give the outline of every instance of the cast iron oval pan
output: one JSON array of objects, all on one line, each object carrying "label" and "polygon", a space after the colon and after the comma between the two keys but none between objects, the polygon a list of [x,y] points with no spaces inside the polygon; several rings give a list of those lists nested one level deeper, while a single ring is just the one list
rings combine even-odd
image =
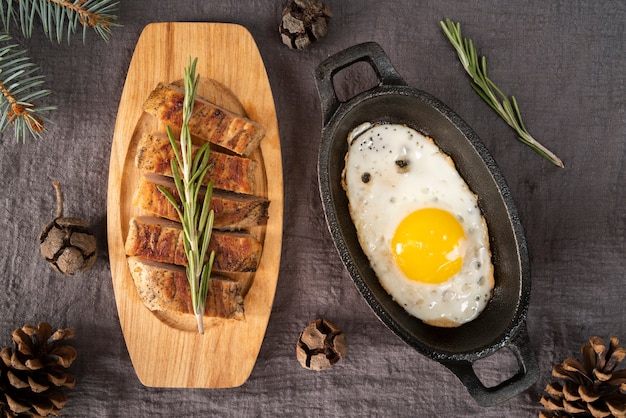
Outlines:
[{"label": "cast iron oval pan", "polygon": [[[526,330],[526,319],[531,287],[528,253],[523,229],[507,185],[495,162],[479,138],[467,124],[447,106],[431,95],[407,85],[394,68],[384,51],[377,43],[369,42],[348,48],[323,61],[316,69],[315,75],[322,108],[323,124],[318,166],[320,193],[328,226],[339,254],[357,288],[371,308],[383,323],[403,340],[421,353],[445,365],[460,379],[476,402],[484,406],[494,405],[522,392],[536,381],[539,371]],[[494,267],[495,285],[492,300],[478,318],[457,328],[432,327],[411,316],[389,296],[380,284],[360,246],[349,212],[347,198],[341,184],[341,177],[348,145],[347,136],[353,128],[364,122],[384,122],[405,124],[434,139],[435,143],[453,159],[457,169],[472,191],[478,195],[480,208],[487,222]],[[472,368],[474,362],[504,347],[509,348],[516,356],[519,368],[517,374],[493,387],[485,387]],[[366,62],[373,68],[378,79],[377,85],[345,101],[338,98],[332,81],[337,72],[359,62]]]}]

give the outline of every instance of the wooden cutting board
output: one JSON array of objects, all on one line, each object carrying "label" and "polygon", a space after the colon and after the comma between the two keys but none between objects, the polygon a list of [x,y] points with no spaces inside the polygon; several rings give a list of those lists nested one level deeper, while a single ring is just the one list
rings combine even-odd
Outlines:
[{"label": "wooden cutting board", "polygon": [[[246,29],[234,24],[208,23],[155,23],[146,26],[139,39],[130,64],[119,106],[111,152],[107,206],[108,242],[114,292],[121,326],[133,366],[141,382],[146,386],[167,387],[224,388],[240,386],[247,380],[255,364],[270,316],[277,283],[281,252],[283,199],[282,168],[278,127],[272,94],[264,65],[254,39]],[[258,270],[247,279],[244,303],[245,321],[214,319],[205,320],[205,332],[202,336],[188,323],[189,318],[174,318],[155,315],[144,306],[135,288],[125,256],[124,245],[131,216],[142,215],[132,204],[132,197],[141,174],[134,165],[136,142],[143,131],[161,129],[155,119],[142,112],[142,103],[159,82],[171,83],[181,79],[189,58],[198,58],[197,73],[202,79],[197,93],[232,110],[244,110],[248,117],[263,124],[267,132],[259,149],[251,156],[260,163],[257,178],[262,185],[256,193],[270,200],[268,224],[253,231],[265,243]]]}]

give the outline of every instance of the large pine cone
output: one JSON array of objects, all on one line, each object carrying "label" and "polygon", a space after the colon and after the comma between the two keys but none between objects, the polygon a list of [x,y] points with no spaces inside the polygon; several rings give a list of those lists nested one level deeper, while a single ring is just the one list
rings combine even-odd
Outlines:
[{"label": "large pine cone", "polygon": [[555,382],[548,384],[541,402],[546,410],[540,412],[540,417],[548,418],[553,417],[626,417],[626,369],[616,370],[617,366],[626,356],[626,349],[617,345],[620,343],[617,337],[612,337],[608,348],[600,337],[595,336],[590,339],[588,343],[582,346],[583,363],[570,357],[553,367],[552,374],[555,378],[562,379],[563,383]]},{"label": "large pine cone", "polygon": [[44,417],[52,415],[59,415],[67,400],[66,395],[58,388],[63,387],[73,388],[75,384],[75,377],[63,370],[70,366],[76,358],[77,353],[74,348],[66,344],[65,340],[74,337],[71,329],[60,329],[53,333],[52,327],[47,323],[43,322],[36,327],[32,325],[27,325],[13,332],[14,347],[4,347],[0,353],[0,414],[4,417]]}]

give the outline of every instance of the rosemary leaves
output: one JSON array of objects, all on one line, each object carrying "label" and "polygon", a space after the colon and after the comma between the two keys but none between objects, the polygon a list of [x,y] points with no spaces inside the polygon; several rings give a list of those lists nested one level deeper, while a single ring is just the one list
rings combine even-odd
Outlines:
[{"label": "rosemary leaves", "polygon": [[510,126],[517,132],[519,140],[529,146],[539,154],[557,166],[563,168],[563,162],[552,152],[532,137],[523,124],[520,111],[515,97],[506,95],[487,77],[486,56],[479,57],[471,39],[463,38],[461,32],[460,23],[454,23],[449,19],[440,22],[441,27],[455,49],[465,70],[472,80],[471,85],[478,95]]},{"label": "rosemary leaves", "polygon": [[212,181],[208,183],[206,193],[201,198],[202,181],[205,177],[209,168],[210,145],[207,141],[193,156],[193,145],[189,128],[189,122],[193,108],[199,78],[196,74],[197,57],[194,61],[189,60],[189,65],[184,71],[184,81],[185,95],[183,105],[183,117],[179,146],[169,126],[167,132],[176,157],[171,160],[172,171],[180,201],[180,207],[172,193],[160,185],[159,190],[163,193],[176,209],[182,225],[185,251],[188,261],[186,272],[190,287],[192,303],[198,326],[199,333],[204,334],[203,318],[209,285],[211,271],[215,254],[214,250],[207,256],[213,226],[214,212],[210,207],[212,192]]}]

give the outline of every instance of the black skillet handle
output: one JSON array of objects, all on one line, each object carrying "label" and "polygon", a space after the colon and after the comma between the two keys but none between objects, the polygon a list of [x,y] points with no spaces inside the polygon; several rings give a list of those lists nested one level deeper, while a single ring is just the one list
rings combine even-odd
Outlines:
[{"label": "black skillet handle", "polygon": [[478,404],[482,406],[492,406],[508,399],[522,392],[531,386],[537,379],[539,375],[539,368],[534,354],[531,348],[530,342],[525,324],[522,324],[517,333],[506,347],[510,349],[516,357],[518,362],[518,371],[515,375],[493,387],[485,387],[474,372],[471,361],[442,361],[442,364],[452,371],[461,381],[466,387],[471,396],[475,399]]},{"label": "black skillet handle", "polygon": [[333,77],[337,72],[358,62],[367,62],[371,65],[377,76],[379,81],[379,85],[406,86],[405,82],[392,65],[390,60],[380,45],[374,42],[367,42],[352,46],[328,58],[319,65],[315,71],[315,77],[320,98],[323,115],[323,122],[324,126],[328,124],[332,116],[336,111],[341,103],[336,94],[333,83]]}]

